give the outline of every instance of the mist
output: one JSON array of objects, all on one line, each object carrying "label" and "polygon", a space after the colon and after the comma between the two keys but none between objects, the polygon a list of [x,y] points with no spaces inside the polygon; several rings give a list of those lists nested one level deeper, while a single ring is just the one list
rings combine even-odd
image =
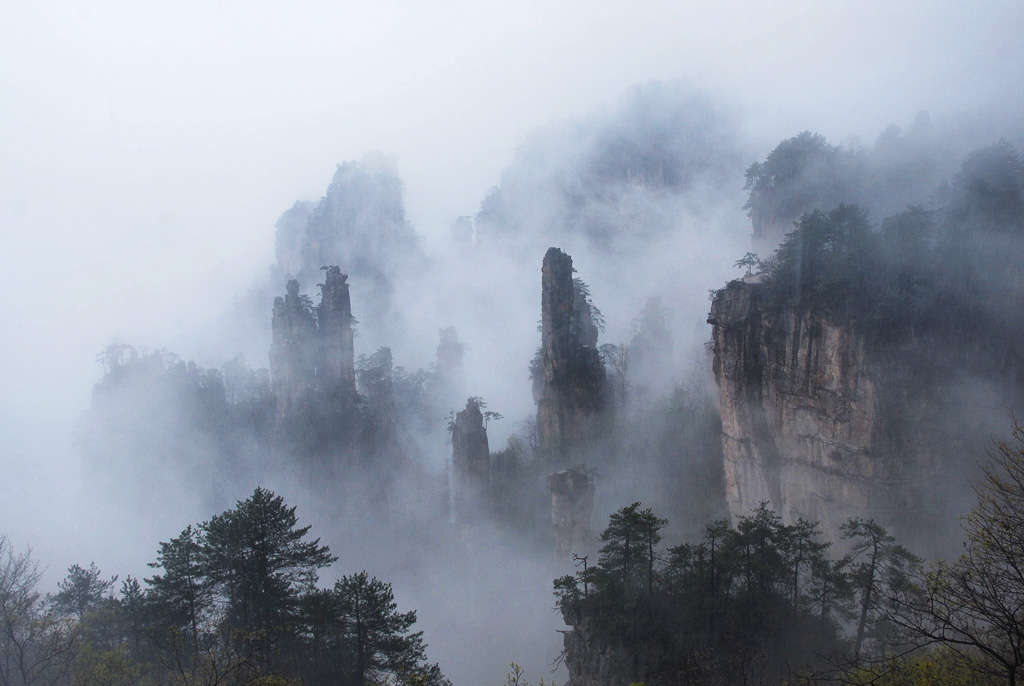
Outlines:
[{"label": "mist", "polygon": [[[875,179],[887,169],[885,136],[905,143],[891,158],[916,163],[914,188],[861,188],[842,201],[864,203],[875,223],[911,204],[940,205],[934,191],[954,179],[968,153],[1001,138],[1021,149],[1024,10],[1016,3],[891,3],[881,12],[853,2],[775,6],[735,1],[704,8],[668,3],[505,4],[486,8],[459,1],[424,9],[403,3],[309,5],[287,8],[187,3],[148,9],[129,3],[53,3],[0,9],[0,149],[0,285],[4,289],[0,429],[3,435],[0,528],[18,547],[31,546],[52,589],[70,564],[94,561],[107,573],[146,576],[158,545],[266,485],[285,497],[341,559],[323,580],[365,569],[394,583],[400,606],[418,611],[430,655],[456,684],[501,682],[508,661],[523,662],[534,679],[544,675],[562,647],[549,582],[572,568],[525,534],[486,519],[456,526],[439,500],[452,454],[445,415],[476,395],[505,418],[487,425],[492,454],[526,436],[536,413],[529,368],[540,340],[541,259],[552,245],[567,252],[605,321],[598,343],[629,344],[649,298],[661,298],[673,346],[663,366],[635,380],[650,393],[637,418],[671,405],[676,386],[716,404],[708,354],[708,292],[743,274],[732,265],[752,248],[744,170],[805,129],[849,151],[872,151]],[[465,350],[460,387],[437,392],[401,430],[401,457],[385,485],[353,468],[324,484],[271,449],[222,471],[222,448],[190,433],[164,452],[113,443],[90,422],[94,386],[105,374],[96,356],[113,343],[133,345],[141,355],[163,349],[212,371],[242,352],[250,368],[268,368],[273,300],[293,277],[316,303],[321,264],[337,264],[350,276],[356,359],[386,345],[406,373],[431,369],[441,328],[454,327]],[[351,235],[321,262],[292,269],[281,261],[281,215],[298,202],[317,208],[343,163],[397,180],[400,241],[354,249]],[[671,510],[673,536],[680,539],[727,512],[720,496],[699,503],[679,495],[693,473],[627,468],[612,460],[598,480],[592,524],[597,532],[612,511],[637,499]],[[958,387],[967,398],[983,398],[978,434],[993,430],[1010,401],[986,382],[968,378]],[[170,436],[179,424],[161,393],[135,388],[114,407],[150,408]],[[110,462],[101,468],[82,456],[91,434]],[[375,487],[392,494],[382,508]]]}]

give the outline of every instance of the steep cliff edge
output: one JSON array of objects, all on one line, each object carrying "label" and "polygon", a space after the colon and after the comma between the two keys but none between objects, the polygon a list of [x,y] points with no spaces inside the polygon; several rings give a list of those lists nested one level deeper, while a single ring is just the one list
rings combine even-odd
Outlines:
[{"label": "steep cliff edge", "polygon": [[813,310],[789,310],[769,316],[762,306],[762,287],[754,278],[730,282],[713,300],[709,321],[713,326],[714,355],[713,368],[720,391],[726,495],[732,517],[748,513],[766,500],[790,522],[798,517],[820,522],[827,535],[834,535],[843,521],[852,516],[872,517],[893,526],[902,521],[916,521],[930,509],[921,498],[930,488],[935,465],[932,441],[922,433],[921,415],[929,405],[923,396],[914,404],[892,402],[910,392],[900,375],[875,359],[869,359],[864,342],[852,323],[836,324]]},{"label": "steep cliff edge", "polygon": [[932,154],[896,133],[883,136],[873,152],[863,153],[830,145],[820,136],[805,132],[785,142],[746,172],[755,249],[779,245],[768,258],[745,265],[761,275],[734,282],[716,293],[709,318],[714,327],[714,368],[720,394],[727,501],[734,517],[766,500],[787,519],[820,520],[828,535],[848,516],[875,517],[920,551],[945,554],[961,534],[956,519],[972,505],[970,482],[992,439],[1001,437],[1008,414],[1024,405],[1024,291],[1019,270],[1024,258],[1024,163],[1005,140],[971,153],[939,192],[931,192],[951,169],[948,165],[921,164]]},{"label": "steep cliff edge", "polygon": [[573,277],[573,258],[556,248],[550,248],[545,255],[542,268],[542,297],[541,346],[532,370],[534,399],[537,405],[537,430],[541,450],[553,464],[564,465],[583,460],[591,443],[602,434],[607,404],[607,382],[605,369],[597,348],[599,326],[595,319],[599,314],[589,301],[586,285]]},{"label": "steep cliff edge", "polygon": [[474,397],[467,398],[465,409],[456,413],[450,427],[453,452],[454,484],[454,501],[456,520],[460,522],[468,522],[479,516],[487,504],[490,481],[489,446],[484,416],[481,410],[481,399]]}]

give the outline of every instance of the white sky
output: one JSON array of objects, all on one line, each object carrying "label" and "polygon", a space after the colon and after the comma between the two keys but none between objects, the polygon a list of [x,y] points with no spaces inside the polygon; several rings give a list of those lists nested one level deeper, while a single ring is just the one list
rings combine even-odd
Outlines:
[{"label": "white sky", "polygon": [[1024,84],[1024,3],[1017,1],[685,1],[345,2],[198,1],[40,2],[0,3],[0,455],[0,530],[48,555],[53,531],[69,513],[60,504],[71,486],[56,473],[78,474],[71,431],[100,372],[92,357],[114,337],[190,355],[181,330],[220,311],[273,257],[273,223],[296,199],[320,197],[338,163],[376,149],[396,155],[406,187],[409,219],[422,234],[440,233],[457,214],[472,214],[525,135],[546,122],[588,114],[640,81],[681,78],[718,92],[745,109],[750,134],[768,150],[781,139],[810,128],[837,142],[854,133],[870,141],[887,123],[908,123],[921,108],[938,114],[994,106],[1023,122],[1020,98]]}]

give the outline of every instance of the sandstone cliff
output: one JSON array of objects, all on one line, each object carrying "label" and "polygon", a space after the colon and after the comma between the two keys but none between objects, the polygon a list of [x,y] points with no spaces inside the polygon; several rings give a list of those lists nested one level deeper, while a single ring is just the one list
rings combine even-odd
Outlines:
[{"label": "sandstone cliff", "polygon": [[286,296],[275,298],[272,321],[273,340],[269,355],[272,387],[277,399],[279,416],[285,417],[318,394],[350,395],[354,394],[353,322],[347,276],[336,266],[327,267],[319,307],[314,307],[308,297],[301,294],[298,280],[290,280],[286,287]]},{"label": "sandstone cliff", "polygon": [[851,323],[837,324],[812,311],[787,311],[768,317],[761,305],[762,286],[753,278],[729,283],[714,299],[708,321],[713,325],[714,351],[713,369],[720,391],[726,495],[732,517],[750,512],[765,500],[789,522],[799,517],[820,522],[826,535],[835,536],[841,523],[850,516],[873,517],[895,529],[917,523],[931,510],[924,497],[934,494],[935,448],[922,418],[929,404],[921,394],[911,401],[906,376],[866,353],[865,344]]},{"label": "sandstone cliff", "polygon": [[456,519],[460,521],[466,521],[478,513],[485,503],[489,488],[489,447],[485,424],[479,398],[472,397],[467,399],[465,408],[457,413],[450,427],[452,436],[454,479],[454,495]]},{"label": "sandstone cliff", "polygon": [[634,664],[630,654],[620,646],[600,639],[584,626],[576,626],[571,629],[563,632],[563,646],[565,654],[565,663],[570,676],[566,686],[628,686],[635,682],[634,676],[638,671],[638,665]]},{"label": "sandstone cliff", "polygon": [[570,464],[584,459],[587,446],[602,430],[601,418],[606,409],[606,373],[597,348],[598,326],[594,320],[595,310],[586,297],[585,286],[573,277],[572,258],[557,248],[550,248],[544,258],[542,270],[542,291],[541,346],[533,371],[533,391],[537,409],[537,431],[541,450],[554,464]]},{"label": "sandstone cliff", "polygon": [[275,299],[273,310],[272,325],[273,340],[269,355],[272,388],[277,400],[279,416],[284,417],[294,411],[313,388],[317,363],[317,345],[318,329],[310,304],[299,292],[299,282],[291,279],[286,285],[286,295]]},{"label": "sandstone cliff", "polygon": [[455,327],[438,328],[439,343],[436,349],[433,370],[428,386],[431,395],[440,407],[453,407],[465,397],[465,384],[464,363],[465,347],[459,340]]},{"label": "sandstone cliff", "polygon": [[547,486],[551,501],[551,516],[555,537],[555,553],[563,559],[574,553],[581,554],[588,553],[596,547],[596,539],[591,528],[591,517],[593,509],[595,488],[592,477],[583,469],[569,469],[547,475]]},{"label": "sandstone cliff", "polygon": [[321,303],[318,310],[319,355],[317,373],[322,387],[328,388],[337,386],[346,389],[352,388],[355,382],[353,365],[354,353],[354,336],[351,303],[347,275],[341,272],[339,266],[326,267],[325,283],[320,285],[321,291]]}]

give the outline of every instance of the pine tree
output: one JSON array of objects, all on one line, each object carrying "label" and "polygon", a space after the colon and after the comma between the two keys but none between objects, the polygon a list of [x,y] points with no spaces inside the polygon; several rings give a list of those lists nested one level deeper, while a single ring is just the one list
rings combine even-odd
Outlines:
[{"label": "pine tree", "polygon": [[190,525],[177,537],[167,542],[161,542],[157,560],[148,566],[164,570],[163,575],[155,575],[145,581],[150,585],[149,597],[156,621],[163,631],[176,631],[187,638],[194,651],[198,649],[200,631],[211,606],[213,592],[212,583],[203,565],[203,552],[204,540],[200,531]]},{"label": "pine tree", "polygon": [[640,509],[641,503],[636,502],[617,511],[610,516],[609,524],[600,538],[604,544],[600,550],[598,577],[608,589],[614,588],[628,597],[635,594],[644,587],[649,595],[653,588],[655,556],[654,549],[662,539],[660,531],[668,522],[654,514],[651,508]]},{"label": "pine tree", "polygon": [[416,620],[416,611],[398,612],[391,585],[370,576],[364,571],[357,574],[346,576],[337,582],[333,589],[339,620],[345,631],[352,661],[353,685],[364,686],[370,683],[380,683],[389,675],[400,683],[447,684],[437,666],[426,664],[425,649],[421,632],[409,632]]},{"label": "pine tree", "polygon": [[202,525],[204,573],[226,605],[226,625],[236,629],[254,633],[267,654],[274,638],[289,626],[294,618],[301,594],[313,588],[318,578],[318,570],[327,567],[337,559],[319,540],[304,541],[311,526],[299,527],[295,506],[288,507],[282,498],[265,489],[257,488],[247,500],[237,503],[235,508],[215,516]]}]

